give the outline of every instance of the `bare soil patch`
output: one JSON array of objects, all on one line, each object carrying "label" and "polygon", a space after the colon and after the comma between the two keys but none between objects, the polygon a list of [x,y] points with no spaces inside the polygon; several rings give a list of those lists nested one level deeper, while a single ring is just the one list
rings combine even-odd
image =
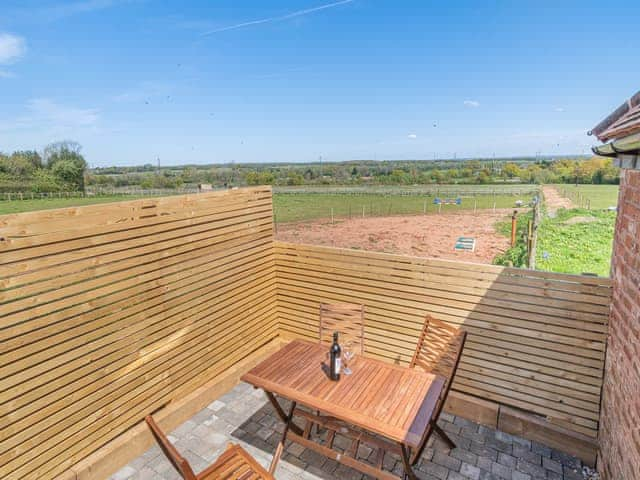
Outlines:
[{"label": "bare soil patch", "polygon": [[555,187],[551,186],[543,186],[542,189],[544,197],[545,204],[548,212],[550,216],[555,216],[556,211],[560,208],[570,209],[575,207],[574,206],[573,202],[569,199],[561,195],[559,191]]},{"label": "bare soil patch", "polygon": [[[505,219],[512,210],[506,209],[491,213],[487,212],[442,214],[438,215],[377,217],[337,220],[333,224],[328,219],[284,224],[278,224],[277,239],[282,241],[340,247],[425,257],[430,257],[484,263],[491,263],[494,257],[509,248],[509,239],[497,232],[495,227],[496,223]],[[476,238],[476,248],[474,252],[457,251],[453,249],[457,238],[463,236]]]}]

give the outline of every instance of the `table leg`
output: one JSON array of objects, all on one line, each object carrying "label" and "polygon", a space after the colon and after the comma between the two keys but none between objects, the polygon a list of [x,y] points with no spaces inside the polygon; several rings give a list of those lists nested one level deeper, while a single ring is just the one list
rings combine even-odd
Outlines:
[{"label": "table leg", "polygon": [[449,449],[453,449],[457,447],[456,446],[455,444],[450,438],[442,429],[438,424],[434,422],[433,425],[434,430],[445,442],[449,448]]},{"label": "table leg", "polygon": [[285,447],[285,443],[287,435],[289,429],[293,424],[293,416],[296,405],[296,402],[292,402],[289,413],[286,418],[285,426],[282,434],[281,439],[277,446],[270,465],[269,472],[273,475],[277,467],[277,464],[283,452]]},{"label": "table leg", "polygon": [[405,446],[404,444],[400,444],[401,450],[401,456],[403,464],[406,477],[410,480],[419,480],[413,471],[410,460],[411,455],[410,453],[410,449]]},{"label": "table leg", "polygon": [[[272,392],[265,391],[265,393],[270,402],[276,411],[277,414],[282,421],[285,425],[288,422],[286,414],[281,406],[275,397]],[[291,423],[290,427],[293,432],[299,435],[302,435],[303,431],[295,424]]]}]

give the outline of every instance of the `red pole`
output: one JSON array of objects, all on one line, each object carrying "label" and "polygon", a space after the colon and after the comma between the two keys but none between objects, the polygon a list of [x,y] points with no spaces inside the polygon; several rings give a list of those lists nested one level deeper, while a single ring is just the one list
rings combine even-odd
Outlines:
[{"label": "red pole", "polygon": [[517,215],[517,210],[514,210],[514,212],[512,216],[511,235],[511,247],[515,246],[516,239],[516,235]]}]

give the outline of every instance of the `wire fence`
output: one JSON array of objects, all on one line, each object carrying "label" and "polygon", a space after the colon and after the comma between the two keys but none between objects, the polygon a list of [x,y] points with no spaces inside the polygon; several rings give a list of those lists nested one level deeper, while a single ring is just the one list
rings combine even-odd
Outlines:
[{"label": "wire fence", "polygon": [[464,213],[497,213],[506,209],[510,212],[515,208],[527,208],[535,195],[490,194],[457,196],[453,195],[428,196],[423,195],[331,194],[289,194],[275,193],[274,198],[274,219],[276,223],[285,223],[318,220],[333,222],[346,219],[403,215],[418,215]]},{"label": "wire fence", "polygon": [[186,194],[198,193],[199,189],[129,189],[125,190],[119,189],[93,189],[89,188],[85,191],[67,191],[45,192],[6,192],[0,193],[0,201],[20,201],[24,200],[57,199],[87,198],[92,197],[123,197],[162,196]]},{"label": "wire fence", "polygon": [[302,194],[347,195],[388,195],[411,196],[419,195],[434,196],[446,195],[453,196],[504,195],[520,196],[537,194],[540,190],[540,186],[536,185],[511,184],[497,185],[477,185],[452,184],[448,185],[429,185],[395,186],[368,185],[360,186],[291,186],[287,187],[277,186],[273,188],[275,194]]}]

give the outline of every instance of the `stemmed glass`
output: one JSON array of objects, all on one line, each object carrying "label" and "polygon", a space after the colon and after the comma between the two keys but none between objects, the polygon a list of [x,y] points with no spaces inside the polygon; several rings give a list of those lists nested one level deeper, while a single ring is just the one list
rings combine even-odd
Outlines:
[{"label": "stemmed glass", "polygon": [[343,353],[344,367],[343,372],[345,375],[349,375],[353,373],[349,366],[348,366],[351,360],[355,355],[354,346],[354,342],[350,341],[343,344]]}]

